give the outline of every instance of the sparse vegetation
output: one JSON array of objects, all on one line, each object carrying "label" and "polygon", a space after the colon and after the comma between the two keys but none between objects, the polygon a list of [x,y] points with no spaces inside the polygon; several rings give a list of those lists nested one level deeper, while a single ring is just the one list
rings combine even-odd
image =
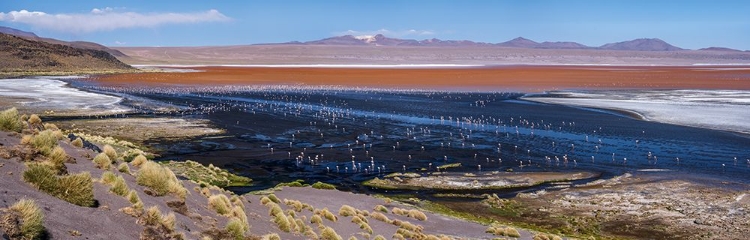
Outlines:
[{"label": "sparse vegetation", "polygon": [[279,204],[281,202],[277,196],[274,195],[276,194],[269,194],[267,197],[273,202]]},{"label": "sparse vegetation", "polygon": [[66,168],[65,163],[69,158],[69,157],[62,147],[58,146],[55,146],[52,151],[48,157],[48,161],[51,166],[53,167],[57,174],[63,174],[67,173],[67,166]]},{"label": "sparse vegetation", "polygon": [[30,142],[31,146],[36,149],[45,156],[49,156],[52,152],[53,148],[57,146],[57,141],[62,138],[62,133],[59,131],[48,130],[44,130],[35,135],[33,135]]},{"label": "sparse vegetation", "polygon": [[[252,179],[246,177],[233,174],[226,170],[216,167],[212,165],[206,166],[196,162],[187,160],[183,162],[177,161],[162,162],[161,164],[172,170],[176,174],[199,183],[204,183],[215,186],[220,187],[245,186],[251,186]],[[136,161],[141,161],[145,160],[145,156],[141,160],[139,155],[133,161],[134,167]]]},{"label": "sparse vegetation", "polygon": [[45,230],[44,225],[44,216],[41,210],[38,206],[34,200],[28,199],[21,199],[9,208],[17,214],[21,221],[20,226],[20,232],[23,237],[22,239],[37,239],[42,236]]},{"label": "sparse vegetation", "polygon": [[16,108],[11,108],[0,112],[0,130],[5,131],[17,132],[21,132],[24,124],[21,120],[18,112]]},{"label": "sparse vegetation", "polygon": [[81,206],[89,207],[94,205],[93,186],[91,175],[87,172],[59,177],[57,177],[54,171],[49,166],[33,163],[28,165],[28,169],[23,174],[24,181],[28,182],[44,192],[73,204]]},{"label": "sparse vegetation", "polygon": [[130,190],[127,185],[127,184],[122,176],[118,176],[112,185],[110,189],[110,191],[120,196],[126,197]]},{"label": "sparse vegetation", "polygon": [[383,212],[384,213],[388,213],[388,209],[384,206],[382,205],[376,205],[374,209],[377,211]]},{"label": "sparse vegetation", "polygon": [[316,189],[323,189],[330,190],[334,190],[336,189],[334,185],[326,183],[321,182],[317,182],[313,184],[312,183],[312,187]]}]

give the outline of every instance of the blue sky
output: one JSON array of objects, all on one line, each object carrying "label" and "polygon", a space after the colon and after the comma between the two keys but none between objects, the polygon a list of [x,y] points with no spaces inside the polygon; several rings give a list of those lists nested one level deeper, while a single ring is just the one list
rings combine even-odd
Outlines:
[{"label": "blue sky", "polygon": [[592,46],[638,38],[659,38],[679,47],[694,49],[713,46],[750,50],[750,1],[655,1],[651,0],[539,1],[504,1],[498,0],[476,1],[391,1],[387,0],[375,1],[314,1],[310,0],[288,1],[82,1],[11,1],[0,2],[0,25],[34,32],[41,36],[70,40],[92,41],[111,46],[176,46],[231,45],[314,40],[343,34],[366,35],[381,33],[391,37],[418,39],[432,38],[489,42],[502,42],[521,36],[537,41],[573,41]]}]

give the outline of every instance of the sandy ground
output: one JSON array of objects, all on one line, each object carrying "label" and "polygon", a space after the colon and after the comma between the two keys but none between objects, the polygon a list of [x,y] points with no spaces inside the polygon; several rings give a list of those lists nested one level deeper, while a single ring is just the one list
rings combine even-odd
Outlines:
[{"label": "sandy ground", "polygon": [[132,86],[136,84],[147,86],[167,86],[176,87],[188,85],[273,85],[277,84],[306,85],[333,85],[353,87],[416,88],[429,89],[482,90],[508,90],[535,91],[565,89],[646,89],[750,89],[750,68],[725,66],[721,67],[652,67],[566,66],[508,66],[502,67],[450,68],[400,69],[348,68],[285,68],[249,67],[194,67],[200,72],[168,73],[141,73],[100,76],[95,79],[100,83],[111,86]]}]

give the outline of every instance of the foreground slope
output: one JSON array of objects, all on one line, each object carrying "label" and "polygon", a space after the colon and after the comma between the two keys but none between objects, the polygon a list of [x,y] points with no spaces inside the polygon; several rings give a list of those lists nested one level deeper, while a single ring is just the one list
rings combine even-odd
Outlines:
[{"label": "foreground slope", "polygon": [[68,72],[66,73],[81,72],[130,71],[132,68],[105,51],[88,49],[77,48],[65,45],[53,44],[45,42],[31,40],[7,34],[0,33],[0,74],[7,75],[27,75],[33,73]]}]

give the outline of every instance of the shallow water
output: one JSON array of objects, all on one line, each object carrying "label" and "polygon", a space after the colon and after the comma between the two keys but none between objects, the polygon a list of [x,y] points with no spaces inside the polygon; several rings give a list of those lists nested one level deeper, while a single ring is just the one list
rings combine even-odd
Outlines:
[{"label": "shallow water", "polygon": [[367,191],[359,182],[393,172],[410,172],[433,171],[438,165],[460,162],[462,167],[448,170],[460,172],[501,171],[555,171],[586,170],[600,172],[606,177],[627,172],[646,171],[650,174],[679,175],[686,173],[743,182],[750,182],[750,138],[727,132],[638,120],[619,114],[521,100],[521,93],[459,93],[404,91],[395,92],[348,89],[326,90],[301,88],[250,90],[239,91],[217,88],[203,91],[192,91],[119,89],[120,93],[170,103],[184,107],[179,114],[209,119],[218,127],[227,129],[228,138],[207,138],[176,142],[151,142],[153,147],[162,151],[163,159],[193,160],[226,167],[256,180],[256,187],[234,190],[241,192],[273,186],[277,183],[298,179],[338,183],[354,191]]}]

